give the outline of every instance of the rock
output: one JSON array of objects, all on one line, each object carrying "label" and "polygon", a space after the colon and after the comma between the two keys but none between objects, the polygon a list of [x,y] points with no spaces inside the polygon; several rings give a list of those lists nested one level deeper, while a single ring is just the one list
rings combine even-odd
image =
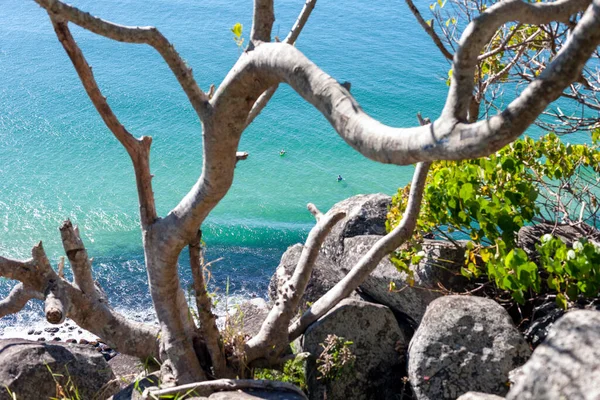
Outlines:
[{"label": "rock", "polygon": [[543,223],[530,226],[525,226],[520,229],[517,236],[517,246],[521,248],[533,259],[537,259],[538,255],[537,250],[535,246],[540,243],[540,237],[546,234],[551,234],[566,243],[568,247],[572,246],[573,242],[583,237],[596,241],[600,241],[600,231],[591,226],[586,224],[582,224],[578,226],[546,224]]},{"label": "rock", "polygon": [[[464,263],[464,248],[459,248],[446,241],[425,240],[423,248],[427,256],[415,268],[415,287],[407,287],[407,275],[399,272],[386,256],[367,280],[360,285],[358,293],[372,301],[386,305],[395,312],[409,317],[417,325],[421,319],[428,304],[440,295],[437,291],[439,282],[446,288],[458,291],[465,287],[467,280],[460,275],[460,268]],[[312,303],[317,300],[343,278],[362,256],[385,234],[385,222],[391,197],[380,194],[355,196],[333,205],[332,209],[347,211],[347,216],[334,227],[323,245],[313,268],[312,274],[299,308],[303,311]],[[279,287],[291,276],[301,255],[303,245],[297,244],[287,249],[269,285],[269,295],[271,302],[276,300]],[[388,289],[390,282],[394,282],[398,291],[390,293]],[[436,289],[436,291],[423,290],[423,288]]]},{"label": "rock", "polygon": [[38,331],[40,330],[36,331],[32,334],[37,335],[41,335],[42,333],[42,331]]},{"label": "rock", "polygon": [[82,338],[82,339],[79,340],[79,344],[85,345],[89,344],[89,340],[88,342],[87,340]]},{"label": "rock", "polygon": [[470,391],[475,391],[504,396],[508,389],[507,385],[509,372],[515,368],[525,363],[531,352],[527,343],[514,326],[506,310],[492,300],[470,296],[454,296],[439,297],[430,304],[419,327],[410,343],[408,368],[409,378],[417,400],[455,399],[459,396]]},{"label": "rock", "polygon": [[322,251],[325,256],[335,262],[339,262],[343,255],[345,246],[344,240],[352,237],[366,235],[375,235],[382,236],[386,234],[386,228],[385,224],[389,207],[391,203],[391,197],[387,195],[379,193],[380,194],[357,195],[344,200],[334,205],[330,210],[341,210],[346,212],[346,217],[335,225],[322,246]]},{"label": "rock", "polygon": [[[309,305],[317,300],[335,285],[339,281],[340,277],[338,270],[339,267],[325,255],[320,253],[316,261],[308,284],[298,309],[303,311],[307,309]],[[272,302],[276,302],[278,295],[278,289],[290,278],[294,271],[304,246],[301,244],[297,244],[288,248],[282,257],[280,263],[271,279],[269,286],[269,297]]]},{"label": "rock", "polygon": [[[160,373],[154,373],[144,377],[140,377],[135,381],[131,383],[108,399],[109,400],[143,400],[142,394],[145,389],[149,387],[156,387],[160,385]],[[190,400],[190,398],[185,398]]]},{"label": "rock", "polygon": [[[418,325],[429,303],[440,296],[438,283],[442,283],[446,288],[457,290],[464,287],[466,280],[460,274],[460,268],[464,263],[464,248],[457,248],[449,242],[434,240],[425,240],[422,248],[426,255],[418,265],[412,267],[415,282],[413,287],[409,286],[407,274],[399,271],[391,262],[389,257],[384,257],[377,267],[360,286],[360,290],[376,302],[388,306],[394,311],[409,316]],[[345,239],[345,251],[337,271],[341,277],[345,276],[360,259],[381,237],[369,235],[371,236],[358,236]],[[389,288],[390,281],[396,285],[396,291],[390,293]]]},{"label": "rock", "polygon": [[52,340],[56,342],[60,342],[62,339],[59,337],[54,337]]},{"label": "rock", "polygon": [[504,397],[502,397],[495,395],[478,392],[469,392],[460,396],[457,400],[504,400]]},{"label": "rock", "polygon": [[36,332],[32,329],[31,329],[27,332],[28,335],[32,335]]},{"label": "rock", "polygon": [[37,338],[37,340],[38,342],[42,342],[46,340],[44,337],[41,337]]},{"label": "rock", "polygon": [[[354,299],[345,299],[327,314],[309,327],[300,341],[302,351],[308,352],[312,355],[307,362],[307,382],[309,389],[309,398],[334,400],[341,399],[394,399],[403,386],[404,366],[405,361],[404,352],[408,340],[397,322],[392,311],[387,307]],[[316,358],[323,352],[322,344],[330,333],[354,343],[348,347],[356,358],[353,368],[344,376],[332,382],[326,382],[318,377]]]},{"label": "rock", "polygon": [[[75,345],[64,346],[59,344],[49,343],[42,343],[18,339],[0,340],[0,382],[4,385],[21,400],[38,399],[54,397],[59,397],[56,384],[51,373],[63,375],[54,375],[56,380],[63,388],[67,395],[72,395],[76,387],[81,399],[100,398],[105,398],[115,393],[118,389],[118,385],[114,380],[115,376],[102,356],[92,351],[88,347]],[[0,400],[9,399],[8,392],[0,389]]]},{"label": "rock", "polygon": [[524,334],[525,337],[532,345],[535,348],[545,340],[554,322],[564,315],[565,311],[557,307],[555,301],[551,300],[549,302],[535,308],[534,307],[530,323]]},{"label": "rock", "polygon": [[108,361],[108,363],[116,377],[122,389],[126,387],[129,384],[134,382],[136,378],[144,372],[144,367],[140,359],[136,357],[124,354],[118,354]]},{"label": "rock", "polygon": [[45,333],[46,332],[52,333],[56,333],[60,330],[59,329],[58,327],[46,327],[48,328],[44,328]]},{"label": "rock", "polygon": [[551,329],[544,343],[537,347],[530,359],[523,367],[521,372],[515,378],[515,383],[505,399],[509,400],[523,399],[550,400],[568,399],[573,400],[594,400],[600,398],[600,349],[598,345],[600,341],[600,311],[577,310],[569,312],[557,321]]},{"label": "rock", "polygon": [[305,398],[298,394],[288,391],[277,391],[255,390],[241,390],[243,391],[230,392],[219,392],[211,394],[207,399],[214,400],[257,400],[261,399],[270,400],[301,400]]},{"label": "rock", "polygon": [[251,337],[257,334],[260,330],[262,324],[270,310],[265,300],[261,298],[255,298],[253,299],[242,303],[231,311],[228,320],[228,326],[236,332],[242,332],[243,334]]}]

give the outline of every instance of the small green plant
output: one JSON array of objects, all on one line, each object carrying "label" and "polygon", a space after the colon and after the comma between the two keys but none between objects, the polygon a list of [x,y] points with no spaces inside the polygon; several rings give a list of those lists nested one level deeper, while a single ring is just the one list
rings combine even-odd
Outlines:
[{"label": "small green plant", "polygon": [[16,393],[12,392],[8,386],[6,385],[4,385],[5,388],[8,393],[9,396],[11,400],[18,400],[17,397]]},{"label": "small green plant", "polygon": [[56,397],[51,397],[50,400],[82,400],[77,387],[70,374],[66,365],[64,366],[66,374],[66,382],[62,383],[61,381],[64,381],[65,375],[58,373],[53,372],[50,366],[46,363],[46,367],[50,373],[54,382],[56,386]]},{"label": "small green plant", "polygon": [[243,29],[243,25],[240,23],[236,23],[231,29],[231,31],[234,35],[233,39],[239,48],[241,49],[244,43],[244,38],[242,37]]},{"label": "small green plant", "polygon": [[254,369],[254,379],[272,380],[290,383],[295,385],[305,392],[308,390],[305,373],[305,365],[306,359],[305,355],[301,353],[302,354],[297,354],[295,358],[287,361],[283,366],[282,371],[267,369]]},{"label": "small green plant", "polygon": [[343,338],[333,334],[329,334],[321,345],[324,349],[317,360],[317,369],[320,375],[317,379],[321,379],[330,382],[335,381],[350,373],[353,369],[356,358],[352,353],[349,346],[353,345],[353,341],[348,341]]}]

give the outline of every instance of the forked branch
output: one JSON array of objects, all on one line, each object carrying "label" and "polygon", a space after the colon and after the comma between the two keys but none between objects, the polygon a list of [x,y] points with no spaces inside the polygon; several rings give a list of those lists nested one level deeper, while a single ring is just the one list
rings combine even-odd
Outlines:
[{"label": "forked branch", "polygon": [[[428,171],[431,163],[425,162],[417,165],[413,178],[406,210],[399,225],[393,230],[377,242],[373,246],[357,263],[346,276],[309,308],[300,319],[289,327],[289,340],[293,341],[299,336],[314,322],[326,313],[347,296],[365,280],[385,256],[396,249],[412,236],[418,216]],[[331,212],[336,212],[332,208]]]},{"label": "forked branch", "polygon": [[287,333],[288,326],[296,311],[310,279],[313,267],[319,253],[321,246],[335,224],[345,217],[345,211],[334,210],[324,215],[311,203],[308,207],[309,211],[315,216],[317,223],[311,230],[293,274],[289,280],[282,285],[278,292],[278,298],[261,327],[260,332],[248,342],[245,348],[246,360],[249,364],[256,359],[263,358],[273,365],[277,363],[282,352],[286,349],[290,342]]},{"label": "forked branch", "polygon": [[172,44],[154,27],[132,27],[115,24],[93,16],[74,7],[57,0],[34,0],[49,12],[63,19],[70,21],[83,28],[99,35],[121,42],[129,43],[146,44],[154,48],[163,58],[175,76],[197,114],[202,119],[210,113],[210,109],[207,96],[199,87],[194,78],[191,70],[177,52]]},{"label": "forked branch", "polygon": [[150,137],[144,137],[137,139],[125,129],[113,112],[106,99],[102,94],[93,75],[92,71],[71,33],[67,21],[61,21],[61,17],[49,12],[50,18],[57,36],[71,60],[88,95],[106,125],[126,149],[133,163],[136,179],[142,225],[146,227],[153,223],[157,217],[154,196],[152,189],[149,161],[150,146],[152,141]]}]

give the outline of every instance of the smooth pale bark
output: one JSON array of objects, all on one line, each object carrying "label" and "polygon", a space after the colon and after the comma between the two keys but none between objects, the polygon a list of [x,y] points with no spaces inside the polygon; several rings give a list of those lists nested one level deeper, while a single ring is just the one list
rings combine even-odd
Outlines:
[{"label": "smooth pale bark", "polygon": [[195,396],[209,396],[213,393],[223,391],[227,391],[234,392],[240,390],[250,389],[261,390],[272,390],[292,392],[306,399],[306,395],[298,388],[290,383],[274,381],[242,379],[237,380],[225,379],[219,379],[219,380],[183,385],[171,388],[163,389],[149,388],[145,390],[142,397],[145,399],[153,399],[170,396],[185,395],[193,392]]}]

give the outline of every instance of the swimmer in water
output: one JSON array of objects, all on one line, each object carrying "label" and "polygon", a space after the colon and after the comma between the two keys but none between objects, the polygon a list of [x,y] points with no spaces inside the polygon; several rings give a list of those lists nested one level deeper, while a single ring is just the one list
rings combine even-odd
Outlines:
[{"label": "swimmer in water", "polygon": [[279,154],[280,156],[284,156],[286,153],[287,152],[283,149],[281,150],[280,150]]},{"label": "swimmer in water", "polygon": [[338,175],[337,180],[339,182],[343,180],[343,177],[340,175]]}]

